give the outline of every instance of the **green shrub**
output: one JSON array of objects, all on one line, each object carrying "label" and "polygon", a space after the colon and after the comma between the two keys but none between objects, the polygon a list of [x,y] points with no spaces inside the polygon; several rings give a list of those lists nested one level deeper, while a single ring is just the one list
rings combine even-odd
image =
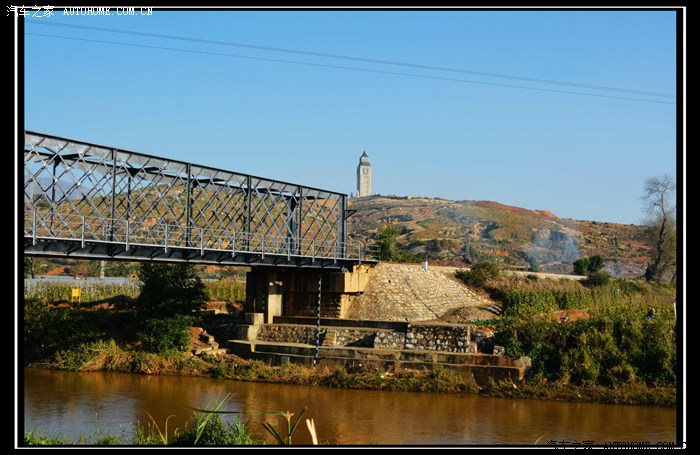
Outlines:
[{"label": "green shrub", "polygon": [[385,226],[381,232],[378,240],[376,244],[379,248],[379,257],[381,260],[401,262],[418,262],[421,260],[407,251],[399,250],[397,244],[397,239],[400,234],[398,227],[390,224]]},{"label": "green shrub", "polygon": [[573,262],[573,269],[575,274],[580,275],[589,275],[594,274],[598,272],[603,268],[604,264],[604,259],[598,255],[587,257],[582,257],[577,260]]},{"label": "green shrub", "polygon": [[538,377],[584,385],[596,384],[615,387],[641,380],[649,384],[674,384],[676,379],[676,346],[671,318],[667,315],[650,318],[638,311],[618,310],[620,311],[570,323],[561,323],[546,321],[504,319],[495,332],[496,343],[505,347],[507,355],[529,355],[532,360],[532,366],[528,373],[531,377]]},{"label": "green shrub", "polygon": [[604,286],[609,284],[611,280],[611,276],[604,272],[596,272],[590,274],[586,279],[582,281],[582,284],[589,287],[595,287]]},{"label": "green shrub", "polygon": [[[224,423],[219,414],[211,416],[206,422],[202,421],[205,417],[201,414],[196,414],[194,421],[194,428],[190,428],[183,431],[177,435],[172,444],[175,446],[193,446],[197,445],[208,446],[252,445],[256,443],[251,434],[246,431],[245,426],[238,418],[234,424]],[[197,440],[197,428],[201,425],[203,426]]]},{"label": "green shrub", "polygon": [[100,332],[94,322],[81,312],[68,308],[51,308],[41,300],[33,298],[24,300],[24,316],[23,333],[25,362],[29,363],[43,359],[53,354],[60,349],[71,349],[81,344],[96,341],[100,336]]},{"label": "green shrub", "polygon": [[461,270],[457,271],[455,276],[466,284],[477,287],[483,287],[490,280],[497,279],[500,275],[500,269],[498,264],[493,261],[481,261],[472,267],[471,270]]},{"label": "green shrub", "polygon": [[190,340],[190,334],[189,327],[193,321],[193,317],[182,315],[177,315],[169,317],[147,319],[141,322],[141,325],[136,337],[142,342],[143,348],[147,351],[155,353],[165,353],[173,351],[183,351],[189,348]]},{"label": "green shrub", "polygon": [[138,312],[142,318],[149,318],[153,317],[160,318],[182,314],[187,315],[205,306],[207,299],[203,284],[191,264],[174,264],[142,263],[139,275],[143,283],[140,294],[137,300]]}]

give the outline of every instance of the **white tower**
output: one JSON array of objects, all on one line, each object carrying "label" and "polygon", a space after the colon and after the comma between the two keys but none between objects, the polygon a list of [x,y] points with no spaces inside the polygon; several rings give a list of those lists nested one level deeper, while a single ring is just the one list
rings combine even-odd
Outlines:
[{"label": "white tower", "polygon": [[370,196],[371,194],[371,187],[372,169],[370,164],[368,155],[363,150],[357,169],[357,197]]}]

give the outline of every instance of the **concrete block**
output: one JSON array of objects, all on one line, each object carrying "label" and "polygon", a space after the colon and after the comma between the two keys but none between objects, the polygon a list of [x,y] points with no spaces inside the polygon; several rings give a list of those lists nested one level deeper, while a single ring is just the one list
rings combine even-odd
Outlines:
[{"label": "concrete block", "polygon": [[244,320],[245,324],[256,325],[260,325],[264,323],[264,314],[262,313],[245,313]]},{"label": "concrete block", "polygon": [[241,325],[236,328],[235,335],[236,339],[243,340],[251,341],[256,340],[259,331],[262,325]]}]

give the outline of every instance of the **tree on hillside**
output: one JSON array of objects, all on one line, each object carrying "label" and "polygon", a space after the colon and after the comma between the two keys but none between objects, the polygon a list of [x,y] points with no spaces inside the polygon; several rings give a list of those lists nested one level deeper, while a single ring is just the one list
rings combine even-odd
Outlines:
[{"label": "tree on hillside", "polygon": [[387,225],[381,232],[377,244],[380,250],[380,259],[389,261],[393,260],[397,255],[397,251],[396,240],[399,234],[398,228],[394,225]]},{"label": "tree on hillside", "polygon": [[587,257],[584,256],[573,262],[573,270],[575,274],[580,275],[584,275],[588,276],[599,272],[603,268],[604,264],[604,259],[598,255]]},{"label": "tree on hillside", "polygon": [[42,269],[47,267],[46,261],[41,258],[36,257],[26,256],[24,259],[24,277],[29,277],[34,278]]},{"label": "tree on hillside", "polygon": [[419,258],[407,251],[398,250],[397,239],[400,233],[398,227],[390,224],[385,226],[381,232],[378,241],[380,260],[403,262],[418,262]]},{"label": "tree on hillside", "polygon": [[458,270],[455,275],[455,276],[466,284],[478,287],[483,287],[490,280],[494,280],[500,277],[501,271],[500,265],[495,261],[485,260],[479,262],[472,267],[471,270]]},{"label": "tree on hillside", "polygon": [[675,282],[676,268],[676,223],[674,198],[676,189],[675,180],[668,175],[660,177],[651,177],[645,181],[642,198],[645,202],[645,209],[648,215],[646,222],[648,235],[652,246],[645,274],[646,281],[660,281],[666,279]]},{"label": "tree on hillside", "polygon": [[143,318],[162,317],[169,317],[177,315],[190,315],[195,310],[201,309],[205,306],[207,299],[203,284],[191,264],[163,264],[146,262],[141,264],[139,277],[143,284],[137,302],[138,312]]}]

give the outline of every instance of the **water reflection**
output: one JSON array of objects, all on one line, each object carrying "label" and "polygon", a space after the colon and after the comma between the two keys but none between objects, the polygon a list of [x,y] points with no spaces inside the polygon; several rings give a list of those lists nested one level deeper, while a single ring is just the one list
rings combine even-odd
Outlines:
[{"label": "water reflection", "polygon": [[[233,397],[224,409],[238,412],[257,436],[272,442],[261,426],[265,418],[279,428],[283,420],[262,413],[276,410],[297,412],[305,406],[309,407],[305,417],[314,418],[320,439],[337,444],[532,444],[542,435],[542,442],[549,440],[630,441],[673,441],[675,437],[675,409],[487,398],[478,396],[397,392],[342,390],[271,384],[260,384],[202,378],[134,375],[115,373],[73,373],[31,369],[25,369],[24,429],[39,428],[50,434],[61,433],[70,435],[89,434],[97,430],[131,435],[134,423],[147,424],[149,412],[161,427],[169,415],[176,415],[169,423],[170,430],[183,427],[193,414],[192,407],[200,408],[220,400],[229,392]],[[295,435],[294,443],[311,443],[305,425],[301,424]],[[234,421],[235,415],[225,415],[223,420]]]}]

